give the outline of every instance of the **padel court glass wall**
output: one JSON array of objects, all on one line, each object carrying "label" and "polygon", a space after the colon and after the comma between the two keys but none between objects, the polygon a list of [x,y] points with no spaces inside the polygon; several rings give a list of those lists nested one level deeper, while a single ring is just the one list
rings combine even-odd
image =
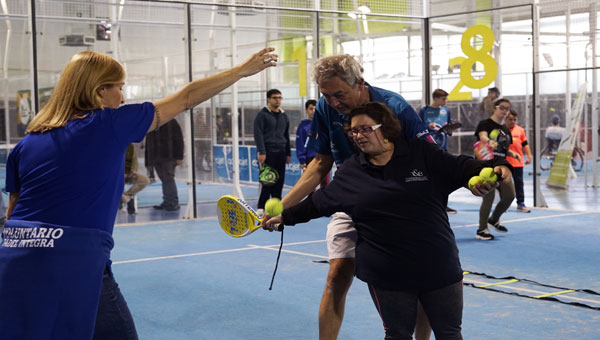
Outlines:
[{"label": "padel court glass wall", "polygon": [[[597,97],[597,7],[593,2],[571,7],[556,1],[535,5],[514,5],[492,9],[473,5],[481,1],[460,1],[445,13],[426,9],[422,1],[389,2],[385,1],[319,1],[272,0],[260,3],[245,1],[209,1],[205,2],[108,0],[100,1],[1,0],[0,39],[3,83],[0,104],[0,140],[5,144],[0,155],[5,160],[8,150],[23,137],[27,124],[49,97],[64,65],[73,54],[87,50],[109,54],[121,62],[128,72],[124,90],[126,103],[152,101],[172,93],[189,81],[209,76],[232,66],[265,46],[274,46],[280,56],[278,67],[244,79],[218,95],[176,118],[184,133],[186,150],[183,164],[177,168],[176,178],[185,193],[178,195],[181,203],[199,202],[203,183],[221,182],[232,183],[233,179],[217,174],[218,162],[231,162],[214,154],[219,146],[232,145],[236,120],[239,145],[247,147],[245,167],[257,166],[253,153],[253,122],[257,113],[266,103],[266,90],[277,87],[283,94],[282,106],[290,119],[290,136],[294,145],[296,128],[304,116],[304,101],[318,98],[318,90],[310,78],[310,71],[315,58],[340,53],[352,54],[362,63],[366,80],[372,85],[401,93],[416,109],[430,102],[431,91],[439,87],[450,93],[448,105],[454,120],[463,123],[463,128],[453,134],[448,143],[452,153],[472,154],[475,125],[485,117],[478,106],[490,87],[496,87],[513,103],[536,155],[537,181],[525,196],[536,197],[536,205],[543,205],[544,177],[550,170],[541,170],[545,130],[554,115],[560,116],[564,125],[582,84],[586,84],[584,112],[578,134],[585,164],[575,175],[586,178],[584,186],[597,185],[598,136],[594,133],[598,126]],[[145,172],[143,143],[137,145],[140,172]],[[144,195],[155,195],[144,204],[160,203],[162,192],[149,190]],[[240,182],[254,185],[251,173]],[[184,216],[195,217],[194,209],[188,209]],[[290,171],[297,170],[298,163],[290,165]]]}]

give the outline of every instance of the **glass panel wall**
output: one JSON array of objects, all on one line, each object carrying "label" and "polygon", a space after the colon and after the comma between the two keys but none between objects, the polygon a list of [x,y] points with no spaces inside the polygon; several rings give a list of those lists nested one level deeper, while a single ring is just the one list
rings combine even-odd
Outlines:
[{"label": "glass panel wall", "polygon": [[378,16],[369,15],[359,12],[346,14],[320,13],[319,39],[321,44],[319,51],[321,57],[341,53],[353,55],[363,65],[365,80],[371,85],[399,93],[416,108],[421,104],[423,79],[422,52],[423,48],[422,37],[423,21],[418,19]]},{"label": "glass panel wall", "polygon": [[[64,66],[73,55],[83,51],[93,51],[109,55],[121,62],[127,73],[126,84],[123,89],[125,104],[153,101],[170,94],[183,85],[187,79],[184,53],[185,47],[184,5],[155,2],[129,1],[124,5],[95,2],[65,1],[37,1],[36,9],[39,91],[40,108],[48,100]],[[157,158],[147,155],[155,153],[155,148],[145,148],[149,144],[145,142],[133,144],[136,151],[138,166],[137,172],[139,176],[150,176],[152,182],[132,200],[137,210],[161,205],[164,201],[161,177],[151,164],[147,164],[146,160]],[[188,188],[186,181],[190,174],[186,161],[176,168],[177,195],[180,204],[186,205],[188,200]],[[133,221],[136,215],[127,213],[127,207],[125,205],[118,215],[117,221]],[[176,118],[183,133],[177,133],[180,139],[190,127],[183,114]],[[173,210],[168,212],[169,218],[179,218],[185,212],[173,204]],[[133,178],[126,182],[125,191],[133,184]],[[178,137],[167,137],[170,144]],[[179,148],[169,144],[170,149],[183,148],[183,142]],[[166,213],[165,209],[160,209],[162,213]]]},{"label": "glass panel wall", "polygon": [[431,90],[442,89],[449,93],[447,107],[451,110],[452,120],[462,123],[462,128],[448,139],[449,151],[453,153],[472,154],[473,145],[476,141],[474,134],[475,128],[481,120],[489,118],[492,112],[484,112],[481,102],[488,94],[488,88],[497,87],[502,97],[508,98],[519,115],[519,124],[525,128],[528,136],[532,136],[531,117],[533,86],[531,72],[533,67],[532,60],[532,23],[530,6],[515,8],[433,18],[430,20],[431,42],[431,61],[432,79]]}]

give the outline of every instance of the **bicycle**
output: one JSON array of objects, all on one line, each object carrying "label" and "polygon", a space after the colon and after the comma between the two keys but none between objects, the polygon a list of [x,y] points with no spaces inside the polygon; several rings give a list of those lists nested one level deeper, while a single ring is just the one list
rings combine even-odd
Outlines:
[{"label": "bicycle", "polygon": [[[555,157],[559,147],[560,140],[553,140],[547,139],[548,143],[545,148],[541,151],[540,162],[540,169],[543,171],[551,169]],[[579,171],[583,168],[585,152],[577,145],[575,145],[572,156],[571,161],[571,165],[575,171]]]}]

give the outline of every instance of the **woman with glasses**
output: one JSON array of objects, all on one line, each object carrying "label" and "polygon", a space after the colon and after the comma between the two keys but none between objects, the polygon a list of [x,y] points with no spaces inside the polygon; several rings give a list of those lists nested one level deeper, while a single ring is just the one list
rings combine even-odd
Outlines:
[{"label": "woman with glasses", "polygon": [[[348,133],[361,152],[349,158],[340,166],[333,180],[326,188],[319,190],[300,203],[283,211],[282,215],[267,221],[267,230],[274,223],[292,225],[337,212],[344,212],[351,216],[358,232],[356,248],[355,276],[367,283],[373,300],[384,324],[386,339],[411,339],[416,320],[418,302],[420,301],[429,319],[436,339],[461,339],[462,305],[462,272],[455,239],[449,224],[446,208],[448,195],[455,190],[467,185],[468,180],[484,167],[492,167],[504,181],[511,179],[510,163],[503,159],[480,161],[467,156],[455,156],[424,140],[410,139],[403,135],[400,123],[384,104],[373,102],[350,111],[350,125]],[[479,196],[493,190],[496,184],[482,183],[473,187],[472,192]]]},{"label": "woman with glasses", "polygon": [[[493,148],[494,159],[501,159],[505,160],[508,155],[521,161],[521,156],[508,148],[512,143],[512,136],[510,130],[504,124],[505,119],[508,115],[511,108],[511,104],[509,100],[504,97],[494,102],[494,109],[490,118],[480,121],[476,129],[475,134],[479,141],[487,144]],[[483,196],[479,217],[479,227],[476,233],[476,238],[482,240],[493,240],[494,236],[489,232],[488,225],[498,232],[507,233],[507,228],[500,224],[500,217],[510,206],[515,196],[515,188],[512,180],[501,182],[498,188],[500,195],[500,201],[496,206],[491,216],[490,213],[493,203],[495,194],[493,189],[489,194]]]}]

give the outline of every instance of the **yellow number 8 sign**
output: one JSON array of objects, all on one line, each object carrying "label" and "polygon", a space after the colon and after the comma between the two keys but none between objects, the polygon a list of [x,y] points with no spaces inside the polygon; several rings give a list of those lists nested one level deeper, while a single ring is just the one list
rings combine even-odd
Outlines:
[{"label": "yellow number 8 sign", "polygon": [[[462,57],[458,57],[454,58],[449,61],[451,67],[455,65],[460,65],[460,80],[448,96],[448,100],[452,101],[465,100],[472,100],[472,92],[460,92],[463,86],[474,89],[478,89],[483,88],[491,84],[497,76],[497,63],[489,53],[492,49],[494,42],[494,35],[492,30],[488,27],[484,25],[475,25],[470,27],[463,33],[461,41],[461,48],[463,52],[468,58]],[[483,77],[479,79],[474,78],[472,74],[472,69],[475,62],[480,62],[484,67],[485,72]],[[471,39],[476,36],[482,36],[482,45],[478,50],[471,45]]]}]

